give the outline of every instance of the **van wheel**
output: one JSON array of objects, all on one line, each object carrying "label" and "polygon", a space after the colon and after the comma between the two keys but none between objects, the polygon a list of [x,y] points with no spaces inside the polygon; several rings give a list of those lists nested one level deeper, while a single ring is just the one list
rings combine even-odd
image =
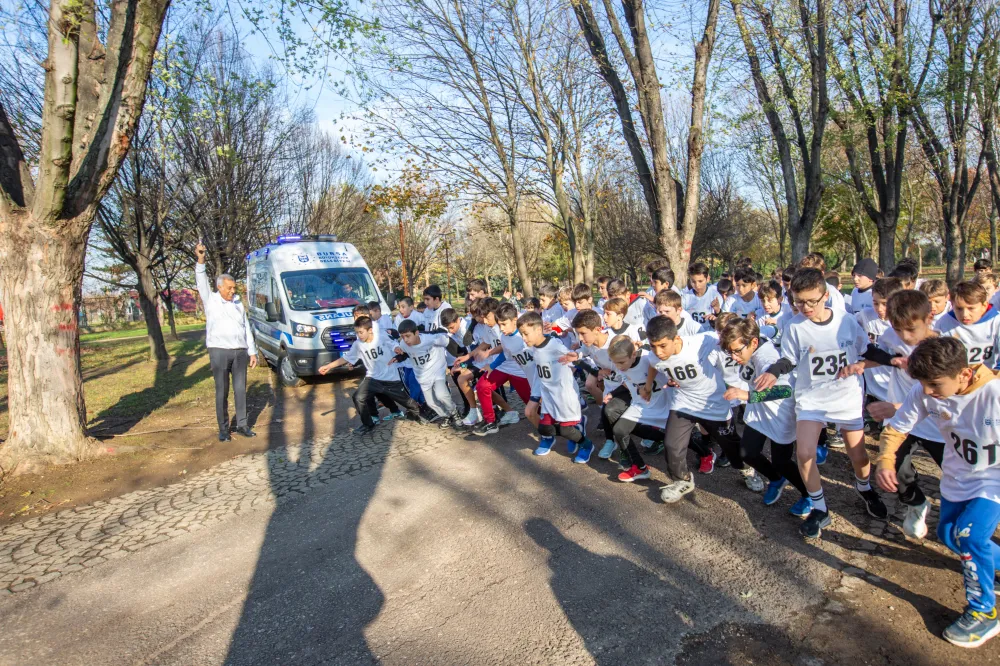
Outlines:
[{"label": "van wheel", "polygon": [[282,385],[293,388],[303,386],[306,382],[296,374],[294,367],[292,366],[290,358],[286,355],[282,355],[279,359],[278,364],[275,370]]}]

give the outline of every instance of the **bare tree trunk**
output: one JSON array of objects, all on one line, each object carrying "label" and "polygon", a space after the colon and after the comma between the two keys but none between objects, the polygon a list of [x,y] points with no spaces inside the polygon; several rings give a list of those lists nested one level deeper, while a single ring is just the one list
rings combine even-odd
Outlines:
[{"label": "bare tree trunk", "polygon": [[53,462],[86,457],[93,447],[84,433],[86,413],[79,359],[78,313],[80,306],[86,235],[61,233],[57,226],[40,223],[24,213],[19,224],[9,225],[17,233],[0,234],[0,253],[4,258],[0,281],[2,285],[5,322],[11,333],[8,338],[8,389],[10,424],[9,438],[4,447],[8,455],[14,447],[19,458],[39,462]]},{"label": "bare tree trunk", "polygon": [[528,270],[524,252],[523,238],[521,234],[516,208],[508,211],[508,216],[516,268],[524,292],[526,296],[534,296],[532,279]]},{"label": "bare tree trunk", "polygon": [[137,264],[134,268],[138,279],[137,288],[140,306],[145,320],[150,347],[150,360],[165,361],[169,359],[158,315],[158,310],[156,305],[157,295],[155,284],[149,260],[145,257],[140,255],[137,259]]}]

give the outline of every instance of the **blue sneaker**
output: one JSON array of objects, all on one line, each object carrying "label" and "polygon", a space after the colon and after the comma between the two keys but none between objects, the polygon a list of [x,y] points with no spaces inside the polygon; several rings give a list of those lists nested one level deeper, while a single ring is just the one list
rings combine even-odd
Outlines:
[{"label": "blue sneaker", "polygon": [[395,419],[401,419],[405,417],[405,413],[401,411],[399,412],[391,412],[387,415],[381,419],[385,422],[391,421]]},{"label": "blue sneaker", "polygon": [[554,445],[555,441],[555,437],[542,437],[537,448],[534,450],[533,454],[537,456],[543,456],[549,453]]},{"label": "blue sneaker", "polygon": [[601,450],[599,451],[598,456],[601,459],[610,459],[614,452],[617,448],[617,445],[615,441],[611,439],[607,439]]},{"label": "blue sneaker", "polygon": [[579,444],[571,441],[567,439],[567,452],[570,456],[574,456],[579,449]]},{"label": "blue sneaker", "polygon": [[951,625],[944,630],[942,638],[955,645],[965,648],[976,648],[1000,633],[1000,621],[997,616],[997,612],[995,608],[988,615],[987,613],[966,608],[963,614]]},{"label": "blue sneaker", "polygon": [[790,508],[789,513],[796,516],[805,517],[811,513],[813,506],[812,500],[808,497],[802,497]]},{"label": "blue sneaker", "polygon": [[829,449],[827,444],[820,444],[817,446],[816,457],[816,461],[817,465],[823,465],[826,461],[829,453]]},{"label": "blue sneaker", "polygon": [[579,446],[578,452],[573,460],[574,463],[583,464],[588,463],[595,447],[589,439],[584,439]]},{"label": "blue sneaker", "polygon": [[763,502],[766,507],[772,505],[778,501],[787,482],[783,477],[781,480],[769,482],[763,496]]}]

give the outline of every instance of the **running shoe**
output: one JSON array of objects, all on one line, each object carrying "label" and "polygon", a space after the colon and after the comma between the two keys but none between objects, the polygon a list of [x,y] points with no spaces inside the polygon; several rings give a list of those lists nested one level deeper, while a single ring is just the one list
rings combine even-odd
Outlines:
[{"label": "running shoe", "polygon": [[943,638],[954,645],[965,648],[976,648],[1000,633],[1000,622],[995,607],[990,614],[966,608],[962,615],[951,625],[944,630]]},{"label": "running shoe", "polygon": [[628,470],[621,472],[618,476],[618,481],[629,483],[639,480],[650,479],[650,471],[647,465],[641,468],[633,464]]},{"label": "running shoe", "polygon": [[405,417],[405,414],[402,410],[397,412],[391,412],[382,418],[382,421],[387,422],[396,419],[400,419]]},{"label": "running shoe", "polygon": [[580,445],[567,439],[567,453],[572,456],[575,456],[578,450]]},{"label": "running shoe", "polygon": [[468,414],[466,416],[462,421],[462,425],[471,427],[480,421],[480,412],[478,408],[474,408],[469,410]]},{"label": "running shoe", "polygon": [[929,504],[926,500],[919,505],[913,506],[908,506],[905,517],[902,524],[903,533],[907,536],[916,539],[922,539],[927,535],[928,531],[926,523],[926,518],[930,508]]},{"label": "running shoe", "polygon": [[800,526],[799,531],[806,539],[816,539],[821,537],[822,529],[830,525],[832,521],[828,511],[826,512],[813,509],[809,514],[805,521]]},{"label": "running shoe", "polygon": [[601,449],[598,453],[598,458],[606,460],[611,458],[615,451],[617,447],[617,445],[615,441],[611,439],[607,439]]},{"label": "running shoe", "polygon": [[631,461],[628,455],[625,451],[620,449],[618,459],[618,465],[619,469],[623,471],[629,469]]},{"label": "running shoe", "polygon": [[511,411],[504,413],[498,424],[502,426],[513,425],[519,422],[520,417],[517,411]]},{"label": "running shoe", "polygon": [[574,463],[580,464],[584,464],[588,463],[592,454],[594,449],[594,445],[589,439],[585,438],[579,445],[577,454],[573,460]]},{"label": "running shoe", "polygon": [[802,497],[790,508],[789,513],[796,516],[803,517],[809,516],[813,508],[813,501],[808,497]]},{"label": "running shoe", "polygon": [[717,457],[716,465],[721,468],[727,468],[731,466],[731,464],[728,458],[725,454],[722,454]]},{"label": "running shoe", "polygon": [[768,506],[775,504],[779,499],[787,482],[784,478],[769,482],[763,496],[763,505]]},{"label": "running shoe", "polygon": [[495,421],[491,423],[487,422],[480,423],[473,431],[473,434],[479,436],[486,436],[500,433],[500,424]]},{"label": "running shoe", "polygon": [[713,452],[700,458],[699,473],[706,474],[710,474],[714,471],[716,460],[716,454]]},{"label": "running shoe", "polygon": [[690,480],[675,481],[661,488],[660,491],[661,500],[665,503],[669,504],[678,502],[686,495],[694,491],[695,487],[692,476]]},{"label": "running shoe", "polygon": [[765,484],[762,477],[750,466],[746,466],[740,471],[743,475],[747,488],[754,492],[758,493],[763,491],[765,487]]},{"label": "running shoe", "polygon": [[818,444],[816,452],[816,465],[824,465],[827,459],[829,451],[827,444]]},{"label": "running shoe", "polygon": [[652,441],[650,446],[647,448],[647,452],[651,455],[658,455],[663,452],[665,447],[663,441]]},{"label": "running shoe", "polygon": [[858,495],[864,500],[867,512],[870,516],[879,520],[887,520],[888,516],[888,509],[882,501],[877,491],[872,488],[866,491],[861,491],[855,488]]},{"label": "running shoe", "polygon": [[537,456],[543,456],[549,453],[554,445],[555,441],[555,437],[542,437],[537,448],[534,450],[533,454]]},{"label": "running shoe", "polygon": [[438,421],[438,428],[442,430],[455,427],[457,418],[454,415],[442,418]]},{"label": "running shoe", "polygon": [[830,448],[841,449],[846,447],[846,443],[844,441],[842,436],[838,430],[834,430],[832,431],[828,431],[828,436],[827,443]]}]

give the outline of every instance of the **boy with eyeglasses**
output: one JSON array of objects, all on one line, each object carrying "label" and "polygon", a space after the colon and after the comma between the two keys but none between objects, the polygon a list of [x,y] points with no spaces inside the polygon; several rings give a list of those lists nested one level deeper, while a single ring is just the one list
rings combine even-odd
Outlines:
[{"label": "boy with eyeglasses", "polygon": [[755,379],[753,388],[763,392],[776,385],[779,377],[796,369],[795,392],[797,458],[801,474],[814,507],[799,529],[805,538],[818,538],[831,521],[816,460],[816,452],[820,434],[828,422],[835,424],[842,432],[855,475],[855,488],[870,515],[881,520],[887,520],[888,512],[877,492],[870,485],[870,461],[864,446],[863,417],[863,389],[858,374],[865,370],[863,360],[874,359],[883,364],[891,364],[891,358],[872,344],[856,319],[841,309],[828,308],[827,285],[823,271],[815,268],[804,268],[796,272],[791,284],[793,303],[800,313],[789,323],[781,344],[781,358]]}]

